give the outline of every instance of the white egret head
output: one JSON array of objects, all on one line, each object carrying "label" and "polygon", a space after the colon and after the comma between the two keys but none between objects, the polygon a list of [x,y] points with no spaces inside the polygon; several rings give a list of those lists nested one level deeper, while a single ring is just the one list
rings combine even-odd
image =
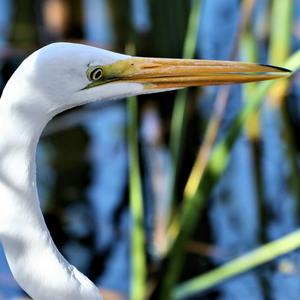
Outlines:
[{"label": "white egret head", "polygon": [[277,78],[287,74],[285,69],[262,65],[237,62],[193,60],[146,58],[128,56],[85,45],[68,43],[53,43],[35,52],[24,61],[12,77],[12,81],[22,87],[22,93],[31,93],[21,98],[32,100],[35,108],[40,107],[42,113],[46,113],[51,117],[57,113],[71,107],[99,100],[120,98],[125,96],[156,92],[193,86],[214,85],[247,82]]}]

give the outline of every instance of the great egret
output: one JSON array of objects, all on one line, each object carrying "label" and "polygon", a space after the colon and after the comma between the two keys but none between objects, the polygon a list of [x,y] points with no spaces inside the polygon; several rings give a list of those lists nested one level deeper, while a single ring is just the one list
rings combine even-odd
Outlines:
[{"label": "great egret", "polygon": [[246,82],[273,79],[289,75],[289,70],[270,66],[237,62],[173,59],[145,58],[127,56],[84,45],[68,43],[54,43],[38,50],[24,60],[5,86],[0,103],[0,238],[11,270],[15,278],[22,288],[34,299],[101,299],[98,289],[92,282],[64,259],[57,249],[45,224],[40,208],[36,185],[35,153],[39,138],[44,127],[56,114],[72,107],[99,100],[112,99],[134,95],[177,89],[192,86],[214,85]]}]

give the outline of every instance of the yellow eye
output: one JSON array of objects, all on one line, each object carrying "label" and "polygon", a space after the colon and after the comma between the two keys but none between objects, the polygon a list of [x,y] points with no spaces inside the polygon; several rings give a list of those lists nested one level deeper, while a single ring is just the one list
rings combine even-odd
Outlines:
[{"label": "yellow eye", "polygon": [[90,81],[96,81],[102,78],[103,74],[103,71],[101,67],[97,66],[96,67],[92,67],[87,70],[87,76]]}]

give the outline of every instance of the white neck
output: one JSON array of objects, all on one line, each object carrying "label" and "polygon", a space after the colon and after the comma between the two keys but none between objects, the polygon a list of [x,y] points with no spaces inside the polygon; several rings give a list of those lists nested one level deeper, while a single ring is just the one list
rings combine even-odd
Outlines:
[{"label": "white neck", "polygon": [[38,112],[32,112],[30,107],[26,107],[21,101],[17,102],[4,94],[0,100],[0,230],[0,238],[11,270],[15,278],[22,288],[34,299],[101,299],[98,289],[82,274],[65,260],[56,248],[46,226],[40,209],[36,186],[35,155],[37,145],[40,135],[50,116],[46,118]]}]

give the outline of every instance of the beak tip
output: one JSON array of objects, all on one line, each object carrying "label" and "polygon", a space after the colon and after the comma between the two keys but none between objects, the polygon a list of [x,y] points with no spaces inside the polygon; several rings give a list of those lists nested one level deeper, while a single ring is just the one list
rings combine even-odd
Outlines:
[{"label": "beak tip", "polygon": [[285,68],[272,65],[264,64],[258,64],[263,67],[268,67],[273,69],[277,71],[275,72],[281,72],[286,73],[287,77],[288,76],[294,72],[290,70]]}]

